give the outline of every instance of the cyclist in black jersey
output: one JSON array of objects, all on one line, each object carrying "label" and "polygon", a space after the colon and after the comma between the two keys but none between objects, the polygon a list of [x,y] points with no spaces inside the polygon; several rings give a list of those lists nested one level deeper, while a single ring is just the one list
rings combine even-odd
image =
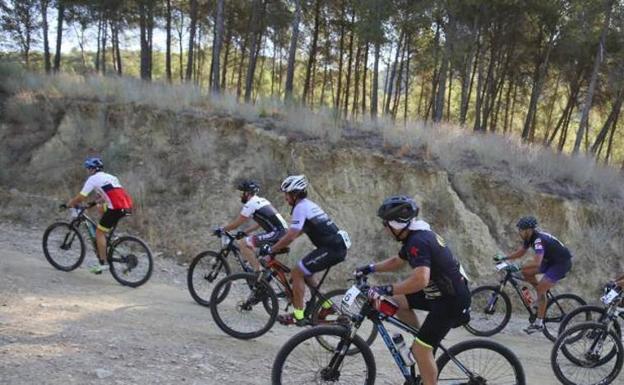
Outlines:
[{"label": "cyclist in black jersey", "polygon": [[375,264],[370,264],[356,269],[356,274],[369,274],[375,272],[386,272],[398,270],[408,263],[413,270],[410,276],[401,282],[390,285],[372,287],[369,291],[369,296],[375,299],[381,295],[392,296],[399,305],[398,317],[405,322],[419,328],[419,322],[412,309],[425,310],[429,312],[412,345],[411,351],[416,361],[424,385],[437,385],[437,368],[434,358],[434,351],[450,329],[469,322],[470,294],[465,276],[458,261],[454,257],[442,238],[430,229],[426,222],[416,219],[419,208],[412,198],[405,196],[392,196],[386,198],[378,210],[378,215],[383,221],[385,227],[395,239],[403,244],[398,255]]},{"label": "cyclist in black jersey", "polygon": [[[526,280],[536,289],[538,300],[538,312],[536,320],[523,330],[528,334],[543,330],[543,319],[545,315],[547,302],[546,294],[557,282],[565,277],[572,267],[572,255],[566,246],[555,237],[537,228],[538,223],[536,218],[531,216],[521,217],[516,225],[523,242],[519,249],[507,256],[498,256],[496,260],[511,260],[519,258],[525,255],[529,248],[533,248],[535,252],[535,262],[523,265],[522,273]],[[545,274],[539,282],[535,274]]]},{"label": "cyclist in black jersey", "polygon": [[[228,224],[213,231],[214,235],[221,236],[224,231],[231,231],[240,227],[251,219],[255,220],[255,224],[238,233],[238,237],[245,237],[237,242],[242,254],[255,270],[260,270],[260,265],[255,255],[254,249],[265,245],[271,245],[278,241],[286,232],[287,224],[283,218],[267,199],[257,196],[260,188],[259,184],[252,180],[244,180],[237,184],[237,190],[241,191],[241,201],[244,205],[238,217]],[[249,235],[261,227],[264,232],[257,234]]]},{"label": "cyclist in black jersey", "polygon": [[294,175],[286,178],[281,185],[280,191],[284,192],[287,203],[293,208],[290,226],[285,236],[278,241],[273,247],[265,247],[261,250],[261,254],[271,254],[272,250],[280,250],[286,247],[304,232],[316,248],[302,259],[298,263],[291,271],[291,275],[293,282],[293,302],[294,310],[293,314],[280,315],[279,322],[283,324],[296,324],[301,327],[304,323],[304,303],[305,283],[317,286],[312,274],[325,270],[330,267],[344,261],[350,242],[347,233],[340,230],[325,212],[315,203],[307,199],[308,180],[304,175]]}]

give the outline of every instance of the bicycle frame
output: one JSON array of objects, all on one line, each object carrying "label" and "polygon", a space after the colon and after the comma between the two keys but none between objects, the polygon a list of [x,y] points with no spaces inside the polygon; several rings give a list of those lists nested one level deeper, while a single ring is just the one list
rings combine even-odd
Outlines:
[{"label": "bicycle frame", "polygon": [[[98,256],[96,239],[94,235],[93,236],[89,230],[88,223],[97,228],[98,223],[93,219],[86,214],[86,210],[91,207],[95,206],[95,203],[91,203],[86,206],[82,207],[75,218],[70,222],[70,226],[78,231],[82,223],[87,230],[87,232],[89,239],[92,243],[96,257]],[[117,226],[116,225],[106,234],[107,246],[106,254],[108,255],[110,250],[111,241],[113,238]]]},{"label": "bicycle frame", "polygon": [[[515,290],[516,294],[521,298],[521,302],[529,314],[531,322],[537,317],[537,312],[534,312],[532,307],[526,303],[523,297],[520,286],[518,281],[527,282],[528,281],[510,271],[506,271],[505,275],[499,282],[499,289],[501,293],[508,282],[512,285]],[[547,303],[555,298],[549,289],[546,294],[547,298]]]},{"label": "bicycle frame", "polygon": [[245,262],[241,256],[240,248],[235,243],[236,238],[230,234],[226,232],[225,234],[229,239],[228,244],[220,249],[219,253],[223,258],[227,258],[231,252],[233,253],[242,270],[246,272],[252,272],[253,270],[248,267]]}]

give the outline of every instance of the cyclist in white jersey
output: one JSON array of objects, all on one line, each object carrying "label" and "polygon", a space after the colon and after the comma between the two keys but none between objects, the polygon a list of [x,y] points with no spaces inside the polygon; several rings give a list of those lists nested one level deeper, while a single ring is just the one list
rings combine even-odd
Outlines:
[{"label": "cyclist in white jersey", "polygon": [[97,193],[98,199],[104,203],[98,205],[102,215],[95,232],[96,241],[99,263],[90,267],[90,272],[96,274],[100,274],[103,270],[107,270],[109,267],[106,261],[106,250],[107,244],[106,235],[118,222],[123,217],[131,212],[133,203],[131,198],[119,182],[118,178],[110,174],[103,172],[104,165],[101,159],[97,157],[90,157],[83,163],[89,174],[89,177],[85,183],[80,193],[69,201],[66,205],[68,207],[74,207],[79,205],[93,192]]},{"label": "cyclist in white jersey", "polygon": [[[236,229],[246,223],[251,219],[255,220],[255,224],[237,233],[237,238],[245,238],[237,241],[243,256],[252,266],[256,270],[260,270],[260,265],[255,255],[255,248],[276,243],[286,232],[287,223],[268,199],[256,195],[259,191],[260,187],[258,183],[252,180],[243,180],[237,186],[237,190],[241,191],[241,201],[244,205],[238,217],[228,224],[222,227],[215,229],[213,233],[220,237],[224,231],[231,231]],[[250,234],[260,228],[265,231],[258,234],[250,235]]]}]

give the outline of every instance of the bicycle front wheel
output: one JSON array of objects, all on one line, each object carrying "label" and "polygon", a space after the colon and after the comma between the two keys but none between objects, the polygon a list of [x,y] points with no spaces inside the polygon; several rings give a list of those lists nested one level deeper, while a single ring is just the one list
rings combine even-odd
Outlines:
[{"label": "bicycle front wheel", "polygon": [[568,294],[556,295],[552,300],[548,302],[544,319],[544,323],[543,334],[549,339],[554,342],[557,338],[560,323],[565,317],[569,313],[573,310],[587,304],[581,297],[574,294]]},{"label": "bicycle front wheel", "polygon": [[[187,272],[187,286],[192,297],[199,305],[210,307],[210,297],[214,285],[227,276],[231,274],[231,269],[226,259],[220,254],[213,251],[204,251],[196,256],[192,261]],[[223,291],[223,295],[218,300],[220,301],[227,296],[228,288]]]},{"label": "bicycle front wheel", "polygon": [[[600,306],[590,305],[585,305],[575,309],[568,313],[560,323],[558,333],[560,334],[571,326],[585,322],[599,322],[605,316],[606,308]],[[619,323],[615,321],[614,326],[617,333],[621,335],[621,331]]]},{"label": "bicycle front wheel", "polygon": [[[364,385],[371,385],[375,383],[376,370],[375,361],[370,348],[362,338],[356,335],[354,339],[350,339],[348,328],[340,326],[319,326],[312,328],[306,329],[289,339],[279,351],[272,366],[272,385],[338,383]],[[349,350],[355,349],[358,353],[354,355],[345,355],[337,351],[330,351],[320,346],[316,340],[327,339],[340,341],[340,344],[346,344]],[[353,349],[349,345],[354,345]]]},{"label": "bicycle front wheel", "polygon": [[611,384],[617,377],[621,371],[624,359],[624,353],[620,336],[606,325],[601,323],[589,322],[572,326],[563,331],[555,343],[551,352],[551,366],[558,380],[566,385],[580,385]]},{"label": "bicycle front wheel", "polygon": [[[274,325],[279,311],[278,302],[275,292],[265,280],[261,279],[254,273],[237,273],[226,277],[217,283],[212,293],[210,301],[210,308],[213,319],[220,329],[230,336],[239,339],[250,339],[258,337],[266,333]],[[223,296],[224,300],[217,300]],[[227,290],[227,295],[222,294]]]},{"label": "bicycle front wheel", "polygon": [[79,231],[68,223],[64,222],[58,222],[49,226],[45,231],[43,237],[43,249],[44,255],[48,262],[54,267],[59,270],[66,271],[71,271],[80,266],[84,259],[86,250],[84,241]]},{"label": "bicycle front wheel", "polygon": [[133,287],[137,287],[147,282],[151,275],[153,268],[153,260],[151,252],[145,242],[138,238],[133,236],[124,236],[117,239],[110,245],[108,259],[112,276],[120,283],[125,286]]},{"label": "bicycle front wheel", "polygon": [[507,294],[503,292],[496,286],[482,286],[475,289],[471,292],[471,319],[469,323],[463,326],[472,334],[478,336],[491,336],[503,330],[509,321],[511,316],[511,302]]},{"label": "bicycle front wheel", "polygon": [[[340,310],[340,303],[346,292],[346,289],[337,289],[320,296],[312,312],[311,320],[312,325],[334,325],[346,322],[350,322],[349,317],[344,315]],[[373,343],[377,335],[377,329],[373,323],[365,320],[356,333],[370,346]],[[321,346],[331,351],[337,346],[338,340],[334,338],[326,339],[325,336],[319,336],[317,339]],[[354,354],[358,352],[355,346],[349,350],[347,354]]]},{"label": "bicycle front wheel", "polygon": [[526,380],[522,365],[514,353],[503,345],[493,341],[481,339],[474,339],[461,342],[451,347],[438,358],[436,362],[438,367],[438,385],[463,384],[495,384],[526,385]]}]

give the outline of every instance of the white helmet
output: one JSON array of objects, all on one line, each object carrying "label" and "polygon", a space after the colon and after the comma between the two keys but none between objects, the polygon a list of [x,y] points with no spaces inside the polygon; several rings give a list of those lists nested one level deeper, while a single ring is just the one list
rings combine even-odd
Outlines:
[{"label": "white helmet", "polygon": [[308,188],[308,183],[307,178],[303,175],[291,175],[286,178],[281,184],[280,189],[283,192],[287,192],[304,191]]}]

